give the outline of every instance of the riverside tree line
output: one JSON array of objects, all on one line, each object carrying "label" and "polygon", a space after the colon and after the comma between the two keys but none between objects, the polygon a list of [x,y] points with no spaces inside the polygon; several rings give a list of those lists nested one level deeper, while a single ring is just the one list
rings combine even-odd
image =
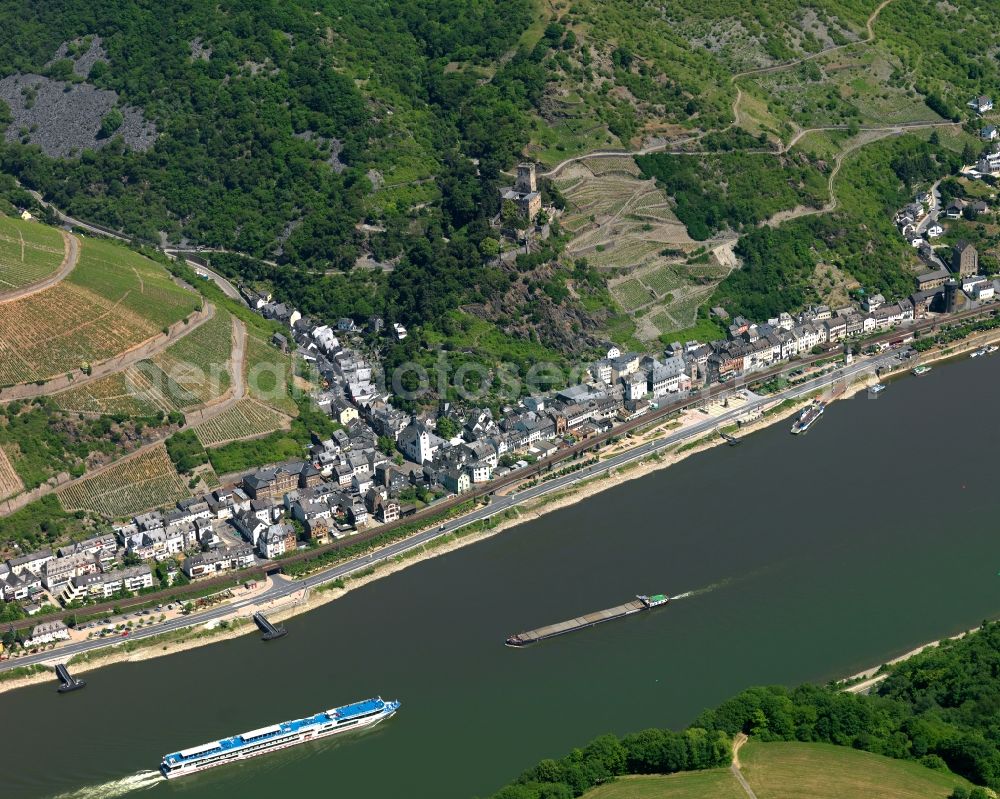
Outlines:
[{"label": "riverside tree line", "polygon": [[[544,760],[493,795],[492,799],[565,799],[580,796],[594,786],[626,774],[666,774],[679,771],[707,769],[730,765],[730,738],[741,732],[762,741],[827,742],[897,759],[916,761],[929,768],[961,775],[977,785],[1000,790],[1000,622],[990,622],[974,634],[942,644],[892,667],[889,677],[870,695],[844,693],[836,687],[806,684],[793,688],[775,686],[750,688],[701,715],[683,733],[654,728],[625,736],[604,735],[559,760]],[[988,795],[980,789],[956,788],[956,799]]]}]

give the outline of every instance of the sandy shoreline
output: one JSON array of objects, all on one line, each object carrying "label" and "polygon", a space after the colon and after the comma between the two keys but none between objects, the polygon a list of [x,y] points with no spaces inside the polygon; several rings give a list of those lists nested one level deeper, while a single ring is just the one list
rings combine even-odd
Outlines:
[{"label": "sandy shoreline", "polygon": [[[253,604],[239,609],[223,618],[231,624],[240,623],[237,627],[219,628],[222,619],[189,628],[186,639],[178,632],[178,639],[146,645],[129,652],[112,650],[72,666],[73,673],[82,673],[116,663],[141,661],[177,653],[244,635],[256,629],[247,617],[255,610],[265,611],[270,619],[279,622],[314,609],[339,598],[350,591],[433,557],[451,552],[595,496],[628,480],[643,477],[674,465],[695,454],[726,443],[717,433],[707,433],[700,438],[675,446],[672,450],[622,466],[551,495],[542,496],[519,507],[516,517],[504,519],[492,527],[464,533],[460,530],[441,541],[430,543],[387,562],[376,565],[363,576],[347,579],[344,588],[308,589],[278,603]],[[900,375],[918,365],[948,360],[1000,338],[1000,329],[958,342],[944,351],[927,353],[890,376]],[[741,426],[738,434],[743,437],[785,420],[799,411],[809,398],[804,396],[778,411],[772,408],[768,414]],[[33,684],[52,680],[52,672],[47,671],[23,677],[0,681],[0,693]],[[859,375],[856,381],[828,400],[833,401],[851,398],[877,381],[873,375]],[[676,427],[676,420],[667,420],[636,434],[636,444]],[[881,668],[881,664],[844,680],[872,679]],[[889,662],[895,663],[939,643],[941,639],[923,645]],[[624,441],[617,446],[602,449],[601,458],[622,451]],[[61,660],[58,648],[52,651],[51,664]],[[207,625],[215,632],[206,635]]]}]

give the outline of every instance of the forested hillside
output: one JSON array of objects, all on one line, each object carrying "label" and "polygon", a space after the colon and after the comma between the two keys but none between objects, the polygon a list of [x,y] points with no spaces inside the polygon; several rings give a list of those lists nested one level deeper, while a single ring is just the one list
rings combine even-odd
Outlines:
[{"label": "forested hillside", "polygon": [[[79,159],[54,163],[34,147],[6,144],[3,165],[70,212],[156,240],[162,230],[174,241],[185,239],[264,256],[283,256],[305,266],[352,266],[361,242],[353,227],[368,212],[378,215],[441,195],[460,224],[477,214],[477,186],[466,185],[459,154],[480,159],[484,175],[493,177],[523,146],[528,125],[523,116],[532,86],[542,81],[513,49],[530,19],[530,0],[367,2],[332,0],[321,2],[195,2],[180,4],[103,0],[52,5],[7,0],[0,7],[8,31],[0,45],[0,74],[41,73],[71,85],[88,84],[118,93],[121,102],[139,108],[157,126],[157,141],[148,152],[133,152],[115,141]],[[82,75],[53,57],[61,43],[97,35],[106,55]]]},{"label": "forested hillside", "polygon": [[[31,204],[12,177],[74,216],[119,229],[150,243],[193,244],[242,253],[253,260],[220,258],[220,268],[274,286],[280,298],[326,317],[379,315],[432,333],[410,344],[462,345],[462,331],[484,322],[527,345],[580,353],[607,338],[635,347],[633,309],[616,306],[605,275],[634,266],[606,254],[597,272],[575,255],[569,238],[602,221],[580,213],[584,226],[563,236],[557,224],[544,250],[499,264],[497,232],[487,224],[500,210],[497,189],[522,157],[549,167],[585,151],[663,145],[703,155],[649,157],[645,163],[671,196],[670,203],[692,238],[745,233],[738,252],[749,269],[733,273],[715,299],[756,317],[824,296],[811,271],[822,260],[863,286],[898,296],[909,279],[906,254],[882,216],[911,186],[885,161],[858,159],[892,184],[855,180],[835,216],[824,212],[768,230],[752,228],[797,205],[820,211],[828,203],[824,181],[848,141],[838,134],[889,122],[937,124],[964,113],[968,96],[1000,90],[990,0],[890,0],[767,0],[749,5],[731,0],[652,2],[629,0],[190,0],[185,4],[116,0],[68,0],[58,4],[0,0],[6,35],[0,39],[0,197]],[[821,154],[790,140],[812,126],[838,125]],[[679,298],[687,325],[711,286]],[[679,324],[664,317],[648,328],[668,336]],[[561,206],[564,199],[542,178],[543,199]]]}]

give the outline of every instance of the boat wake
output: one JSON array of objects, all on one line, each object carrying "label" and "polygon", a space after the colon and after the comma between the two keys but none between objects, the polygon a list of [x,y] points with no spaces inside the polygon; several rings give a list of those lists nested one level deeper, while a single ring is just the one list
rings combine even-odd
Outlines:
[{"label": "boat wake", "polygon": [[733,581],[733,578],[726,578],[701,588],[695,589],[670,597],[671,601],[698,596],[714,591],[727,585]]},{"label": "boat wake", "polygon": [[164,781],[161,772],[146,770],[127,777],[92,786],[87,786],[57,795],[54,799],[111,799],[125,795],[135,791],[147,790]]}]

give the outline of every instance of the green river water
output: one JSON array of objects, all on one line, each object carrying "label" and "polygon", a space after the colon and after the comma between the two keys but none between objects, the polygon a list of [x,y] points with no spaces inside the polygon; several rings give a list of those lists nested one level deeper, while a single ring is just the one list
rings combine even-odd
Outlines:
[{"label": "green river water", "polygon": [[[830,680],[871,666],[920,644],[1000,616],[1000,541],[996,459],[1000,438],[994,407],[1000,385],[1000,358],[981,358],[938,367],[926,377],[898,380],[874,402],[863,397],[834,404],[806,436],[792,437],[784,421],[732,447],[721,447],[461,550],[418,564],[287,623],[288,637],[265,645],[253,635],[156,660],[110,667],[86,675],[86,690],[58,696],[52,683],[1,695],[0,793],[7,799],[59,796],[107,797],[136,792],[155,798],[345,796],[353,799],[413,797],[464,799],[487,794],[542,757],[560,755],[600,733],[687,724],[700,710],[751,684]],[[367,733],[312,744],[168,783],[153,773],[164,753],[376,694],[402,700],[398,716]],[[665,607],[518,651],[503,646],[506,635],[655,592],[684,595]]]}]

